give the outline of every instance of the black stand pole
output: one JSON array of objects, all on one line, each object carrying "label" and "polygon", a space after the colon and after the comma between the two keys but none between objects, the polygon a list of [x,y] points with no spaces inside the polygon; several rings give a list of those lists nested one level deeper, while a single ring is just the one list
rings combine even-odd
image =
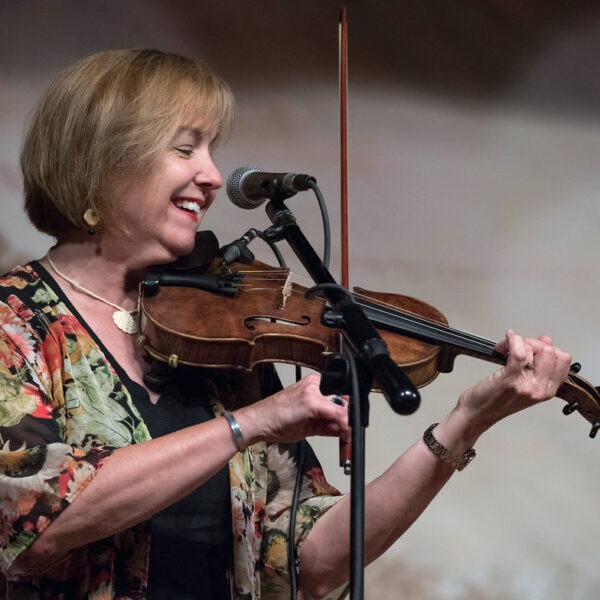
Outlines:
[{"label": "black stand pole", "polygon": [[[352,351],[347,354],[350,365],[351,387],[353,394],[350,406],[350,422],[352,430],[352,447],[350,541],[350,593],[352,599],[361,600],[364,594],[365,441],[369,412],[369,394],[374,377],[378,380],[384,395],[394,411],[400,414],[412,414],[420,405],[420,395],[401,368],[392,361],[386,345],[359,305],[353,301],[349,292],[338,285],[299,228],[293,215],[281,199],[275,198],[268,203],[266,211],[273,225],[262,233],[271,242],[286,240],[314,280],[319,286],[333,307],[333,313],[338,317],[332,319],[331,325],[340,328]],[[346,393],[347,390],[331,390],[331,393]]]},{"label": "black stand pole", "polygon": [[350,488],[351,492],[350,505],[350,596],[351,600],[361,600],[364,596],[364,564],[365,502],[366,434],[369,418],[369,394],[371,386],[372,378],[367,372],[359,373],[364,370],[360,365],[355,364],[354,357],[349,354],[350,374],[353,379],[352,388],[358,388],[358,394],[350,405],[350,421],[352,430],[351,483]]}]

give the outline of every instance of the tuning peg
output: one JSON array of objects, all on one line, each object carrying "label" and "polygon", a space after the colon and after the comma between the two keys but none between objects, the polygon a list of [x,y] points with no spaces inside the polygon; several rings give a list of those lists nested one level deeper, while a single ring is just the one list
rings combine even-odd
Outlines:
[{"label": "tuning peg", "polygon": [[565,415],[569,415],[576,411],[580,406],[579,402],[576,400],[571,400],[568,404],[563,407],[563,414]]},{"label": "tuning peg", "polygon": [[581,371],[582,365],[578,362],[573,362],[570,367],[570,371],[574,373],[579,373],[580,369]]},{"label": "tuning peg", "polygon": [[600,431],[600,422],[596,421],[593,425],[589,435],[590,438],[595,438],[598,431],[599,429]]}]

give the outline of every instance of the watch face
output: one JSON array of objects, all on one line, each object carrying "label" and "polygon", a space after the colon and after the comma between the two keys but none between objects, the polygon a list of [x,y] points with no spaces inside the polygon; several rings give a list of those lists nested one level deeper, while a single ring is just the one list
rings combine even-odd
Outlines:
[{"label": "watch face", "polygon": [[476,455],[476,451],[472,448],[471,447],[463,456],[463,464],[460,470],[464,469],[475,457]]}]

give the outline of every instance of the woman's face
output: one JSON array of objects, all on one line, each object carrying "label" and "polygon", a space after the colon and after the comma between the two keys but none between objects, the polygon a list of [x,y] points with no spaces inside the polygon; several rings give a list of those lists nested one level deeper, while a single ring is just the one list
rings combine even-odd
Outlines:
[{"label": "woman's face", "polygon": [[193,249],[196,232],[205,214],[223,183],[222,176],[213,161],[211,153],[216,131],[202,129],[196,126],[185,126],[179,128],[168,149],[162,154],[150,175],[144,178],[137,176],[126,178],[117,186],[116,195],[117,226],[106,230],[105,236],[115,235],[111,242],[122,246],[130,263],[134,263],[137,268],[153,264],[168,262],[188,253]]}]

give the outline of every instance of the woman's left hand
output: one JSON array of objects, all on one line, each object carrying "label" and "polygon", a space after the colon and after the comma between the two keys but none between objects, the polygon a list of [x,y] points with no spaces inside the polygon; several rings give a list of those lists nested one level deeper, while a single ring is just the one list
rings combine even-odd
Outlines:
[{"label": "woman's left hand", "polygon": [[499,420],[509,415],[554,397],[558,389],[567,377],[571,362],[571,356],[554,345],[549,335],[538,338],[524,338],[509,329],[504,339],[497,344],[496,349],[499,353],[507,355],[506,365],[464,392],[459,399],[458,407],[485,430]]}]

